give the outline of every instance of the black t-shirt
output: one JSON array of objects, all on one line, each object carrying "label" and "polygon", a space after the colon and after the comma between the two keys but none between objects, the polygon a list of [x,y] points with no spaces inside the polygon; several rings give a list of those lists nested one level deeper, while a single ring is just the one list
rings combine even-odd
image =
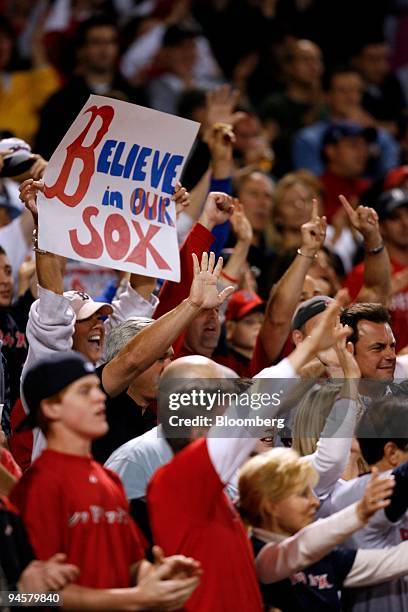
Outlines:
[{"label": "black t-shirt", "polygon": [[0,309],[0,338],[2,342],[2,352],[6,358],[9,376],[10,388],[10,395],[11,407],[20,395],[20,379],[23,366],[27,356],[28,348],[25,332],[30,308],[34,300],[31,290],[27,290],[10,308]]},{"label": "black t-shirt", "polygon": [[0,497],[0,565],[8,584],[9,590],[14,590],[20,576],[25,567],[34,559],[34,556],[28,537],[21,519],[6,499]]},{"label": "black t-shirt", "polygon": [[[107,395],[106,404],[106,416],[109,427],[108,433],[92,443],[92,452],[95,460],[102,464],[105,463],[114,450],[128,441],[143,434],[154,427],[157,423],[156,414],[148,407],[143,412],[143,408],[137,405],[125,391],[113,398]],[[102,388],[102,371],[106,364],[97,368],[96,372],[100,379]]]},{"label": "black t-shirt", "polygon": [[[350,571],[355,559],[356,551],[346,549],[342,547],[338,547],[319,561],[281,581],[267,585],[261,584],[261,590],[266,609],[269,606],[276,607],[283,612],[340,612],[341,608],[339,593],[345,579]],[[255,555],[256,557],[266,543],[253,536],[252,541]]]}]

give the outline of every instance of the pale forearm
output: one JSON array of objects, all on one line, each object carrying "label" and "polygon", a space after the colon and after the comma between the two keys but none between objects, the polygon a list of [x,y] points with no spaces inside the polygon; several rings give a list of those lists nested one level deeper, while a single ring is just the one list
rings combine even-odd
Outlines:
[{"label": "pale forearm", "polygon": [[136,588],[110,589],[96,589],[84,587],[76,585],[70,585],[63,590],[63,608],[71,610],[112,610],[123,611],[132,610],[134,611],[146,609],[146,607],[143,608],[142,598],[140,594],[140,589]]},{"label": "pale forearm", "polygon": [[151,325],[142,330],[135,338],[131,340],[113,360],[106,365],[103,371],[103,387],[110,396],[115,396],[127,389],[132,380],[147,369],[165,353],[176,339],[194,319],[201,310],[187,298],[175,308],[161,317]]},{"label": "pale forearm", "polygon": [[227,278],[240,279],[242,274],[243,267],[246,261],[250,246],[250,243],[243,241],[238,241],[234,248],[232,253],[228,261],[223,270]]},{"label": "pale forearm", "polygon": [[226,160],[212,160],[212,177],[215,179],[224,179],[230,177],[232,174],[232,159]]},{"label": "pale forearm", "polygon": [[326,519],[322,519],[304,528],[293,536],[277,544],[273,543],[266,545],[261,551],[256,560],[257,573],[261,582],[266,584],[280,581],[288,577],[292,574],[318,561],[331,551],[334,547],[342,543],[356,531],[364,526],[358,514],[356,503]]},{"label": "pale forearm", "polygon": [[36,253],[36,268],[39,285],[44,288],[56,294],[62,294],[64,289],[63,284],[63,277],[61,265],[61,256],[46,252],[42,253],[38,251]]},{"label": "pale forearm", "polygon": [[207,196],[209,190],[210,182],[210,170],[207,170],[204,174],[199,181],[190,192],[190,204],[184,212],[191,218],[195,221],[197,220],[200,214],[203,205]]},{"label": "pale forearm", "polygon": [[301,297],[305,277],[313,260],[305,256],[297,255],[289,268],[273,289],[269,298],[265,314],[265,319],[260,332],[260,336],[263,347],[270,361],[273,362],[279,355],[290,331],[291,320]]},{"label": "pale forearm", "polygon": [[130,279],[130,285],[143,299],[148,300],[155,288],[156,283],[156,279],[152,277],[143,276],[138,274],[131,274]]},{"label": "pale forearm", "polygon": [[356,299],[358,302],[378,302],[387,305],[391,292],[391,266],[387,249],[385,248],[378,253],[369,253],[381,245],[381,238],[379,235],[378,238],[369,242],[365,241],[364,245],[365,249],[364,268],[364,284]]}]

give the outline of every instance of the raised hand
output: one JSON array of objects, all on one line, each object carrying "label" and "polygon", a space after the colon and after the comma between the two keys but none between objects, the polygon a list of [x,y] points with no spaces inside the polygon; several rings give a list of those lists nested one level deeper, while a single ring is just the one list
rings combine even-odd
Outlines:
[{"label": "raised hand", "polygon": [[301,250],[302,254],[312,257],[318,252],[323,245],[325,240],[327,227],[327,221],[325,216],[320,217],[318,213],[318,203],[317,199],[313,199],[311,216],[310,220],[301,226],[301,231],[302,241]]},{"label": "raised hand", "polygon": [[35,181],[32,179],[27,179],[21,184],[19,188],[20,194],[20,199],[24,204],[27,209],[32,213],[33,218],[36,225],[38,224],[38,216],[37,199],[37,195],[39,191],[44,192],[44,185],[43,181]]},{"label": "raised hand", "polygon": [[230,124],[234,124],[234,109],[239,97],[239,91],[235,90],[235,91],[228,85],[223,85],[207,93],[206,98],[207,113],[206,122],[209,129],[216,123]]},{"label": "raised hand", "polygon": [[359,517],[364,523],[379,510],[387,507],[390,503],[390,497],[392,494],[395,484],[394,476],[390,475],[384,477],[379,475],[378,469],[374,467],[372,470],[372,476],[365,489],[364,495],[358,504],[357,509]]},{"label": "raised hand", "polygon": [[30,176],[35,180],[39,180],[42,179],[43,175],[48,164],[48,161],[44,160],[40,154],[34,154],[30,157],[35,160],[29,171]]},{"label": "raised hand", "polygon": [[231,162],[232,158],[233,145],[235,142],[235,137],[232,125],[218,122],[209,128],[206,135],[206,141],[210,150],[212,163]]},{"label": "raised hand", "polygon": [[223,223],[231,218],[231,216],[234,210],[234,202],[232,197],[222,192],[210,192],[205,203],[203,211],[199,219],[199,223],[205,226],[210,231],[217,225]]},{"label": "raised hand", "polygon": [[191,202],[190,193],[182,186],[180,182],[177,182],[175,186],[174,191],[172,198],[175,202],[176,208],[176,217],[178,218],[181,212],[189,206]]},{"label": "raised hand", "polygon": [[238,241],[244,242],[250,244],[251,244],[253,236],[252,226],[249,221],[245,214],[243,206],[235,197],[234,202],[235,207],[234,208],[233,213],[230,219],[233,231]]},{"label": "raised hand", "polygon": [[351,335],[352,329],[348,326],[337,326],[338,317],[342,308],[346,306],[349,301],[349,295],[347,289],[341,289],[336,295],[334,300],[328,305],[321,318],[312,332],[309,338],[312,343],[313,349],[316,353],[327,349],[337,344]]},{"label": "raised hand", "polygon": [[215,262],[215,254],[211,252],[209,258],[207,253],[203,252],[200,266],[197,256],[193,253],[193,266],[194,276],[188,300],[194,305],[202,309],[207,309],[218,308],[234,291],[234,287],[230,286],[219,292],[217,285],[222,270],[223,262],[222,256],[219,258],[216,266],[214,268]]},{"label": "raised hand", "polygon": [[[352,343],[347,341],[347,338],[343,336],[339,338],[339,339],[334,346],[339,363],[345,378],[352,379],[359,379],[361,376],[361,372],[356,360],[355,359],[353,353],[353,347]],[[340,335],[343,327],[338,318],[335,330],[335,334]]]},{"label": "raised hand", "polygon": [[353,228],[362,234],[365,242],[369,248],[375,248],[381,244],[382,240],[380,232],[377,212],[372,208],[361,205],[354,209],[349,202],[343,195],[339,195],[339,199],[346,213]]}]

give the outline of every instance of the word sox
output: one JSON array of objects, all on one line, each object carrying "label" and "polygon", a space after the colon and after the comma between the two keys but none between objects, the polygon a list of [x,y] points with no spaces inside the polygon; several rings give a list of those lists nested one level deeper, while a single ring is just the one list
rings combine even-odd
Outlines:
[{"label": "word sox", "polygon": [[[55,197],[68,207],[75,207],[79,205],[87,192],[92,178],[95,172],[141,181],[148,178],[152,187],[170,195],[173,193],[172,183],[176,176],[177,170],[183,161],[183,157],[166,152],[162,155],[157,151],[135,144],[125,153],[125,142],[106,139],[96,163],[95,151],[107,132],[114,116],[114,109],[109,105],[99,107],[93,106],[87,109],[84,114],[90,113],[89,121],[81,133],[66,149],[66,157],[58,177],[52,186],[45,185],[45,195],[49,198]],[[154,236],[160,231],[161,226],[150,223],[145,234],[138,220],[128,220],[119,213],[110,214],[106,219],[103,230],[99,232],[93,221],[101,212],[97,206],[89,205],[82,211],[82,221],[91,236],[87,243],[81,242],[76,228],[69,230],[69,237],[73,250],[81,257],[87,259],[99,259],[102,255],[105,247],[110,257],[116,261],[123,260],[146,268],[148,251],[159,269],[166,270],[171,268],[151,243]],[[136,188],[131,195],[129,205],[134,216],[143,214],[147,220],[174,227],[174,223],[167,210],[171,198]],[[116,191],[111,192],[107,189],[102,200],[102,206],[110,205],[123,210],[122,194]],[[74,193],[67,193],[67,186],[75,160],[80,160],[83,166],[78,176],[78,183]],[[102,120],[102,125],[97,131],[92,143],[88,145],[83,144],[96,118]]]}]

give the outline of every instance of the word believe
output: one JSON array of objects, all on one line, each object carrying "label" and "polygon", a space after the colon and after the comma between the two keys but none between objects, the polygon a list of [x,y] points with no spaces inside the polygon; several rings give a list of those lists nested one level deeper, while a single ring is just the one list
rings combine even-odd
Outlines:
[{"label": "word believe", "polygon": [[[177,169],[183,161],[183,156],[166,153],[161,157],[160,152],[136,144],[132,145],[128,153],[124,156],[125,142],[106,139],[96,163],[95,150],[107,133],[114,116],[114,108],[108,105],[99,107],[92,106],[83,112],[90,115],[89,120],[83,131],[66,147],[66,156],[58,176],[53,185],[45,185],[44,194],[49,198],[57,197],[64,205],[72,208],[80,205],[87,192],[95,169],[100,172],[129,179],[132,172],[132,180],[145,180],[147,175],[147,160],[151,157],[149,180],[154,188],[161,186],[160,190],[171,195],[174,190],[171,184],[176,175]],[[148,251],[160,270],[171,270],[170,266],[151,243],[154,236],[160,231],[161,227],[151,223],[145,231],[137,220],[128,220],[120,214],[112,213],[106,219],[101,234],[91,220],[99,216],[100,211],[95,205],[88,205],[82,212],[82,220],[90,235],[89,241],[85,243],[79,241],[77,229],[68,230],[72,248],[79,256],[88,259],[98,259],[104,254],[104,247],[112,260],[118,261],[123,260],[146,268]],[[132,192],[129,203],[132,214],[137,215],[143,212],[146,219],[175,227],[167,210],[171,200],[166,197],[159,197],[138,187]],[[101,204],[123,209],[123,204],[120,192],[110,192],[107,190]],[[73,193],[69,192],[68,185],[75,160],[80,160],[84,166],[77,176],[77,187]],[[84,145],[87,136],[97,117],[103,121],[91,144]]]},{"label": "word believe", "polygon": [[136,181],[145,181],[147,177],[150,184],[154,189],[158,189],[164,193],[172,195],[174,190],[172,183],[176,176],[177,170],[182,163],[184,158],[180,155],[173,155],[168,152],[161,154],[161,152],[145,146],[142,147],[138,144],[133,144],[125,154],[126,142],[109,139],[104,144],[98,158],[97,167],[97,172]]}]

